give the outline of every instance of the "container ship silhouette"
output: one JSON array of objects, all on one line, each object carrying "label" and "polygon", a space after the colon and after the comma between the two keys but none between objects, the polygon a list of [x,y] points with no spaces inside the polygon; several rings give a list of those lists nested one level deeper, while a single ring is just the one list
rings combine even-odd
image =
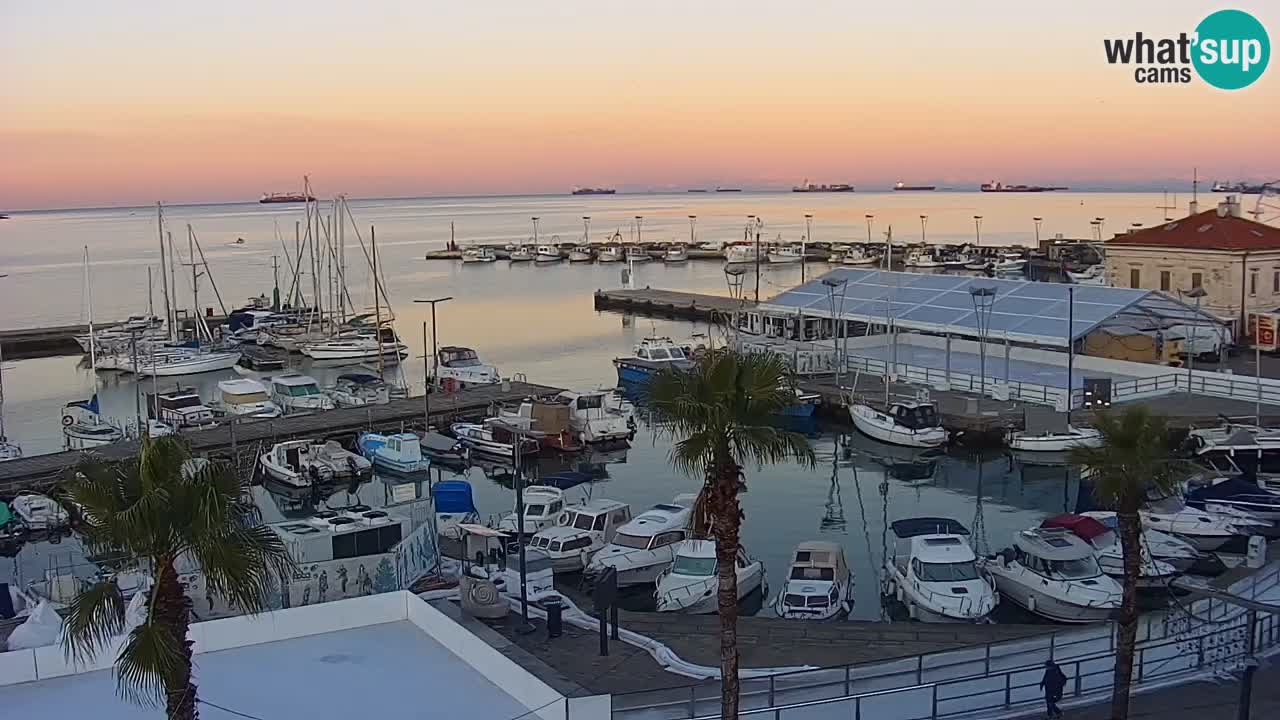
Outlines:
[{"label": "container ship silhouette", "polygon": [[279,203],[291,203],[314,202],[316,198],[308,194],[296,193],[264,193],[258,202],[266,204]]},{"label": "container ship silhouette", "polygon": [[616,193],[616,189],[610,188],[575,187],[572,191],[572,195],[612,195]]},{"label": "container ship silhouette", "polygon": [[1033,193],[1066,190],[1070,189],[1064,186],[1054,186],[1020,185],[1022,184],[1008,185],[994,181],[989,183],[984,183],[980,187],[981,192],[1024,192]]},{"label": "container ship silhouette", "polygon": [[806,179],[801,185],[792,187],[792,192],[852,192],[855,190],[854,186],[845,183],[827,184],[817,184],[811,183]]},{"label": "container ship silhouette", "polygon": [[936,186],[930,185],[907,185],[899,180],[892,189],[895,191],[932,191],[936,189]]}]

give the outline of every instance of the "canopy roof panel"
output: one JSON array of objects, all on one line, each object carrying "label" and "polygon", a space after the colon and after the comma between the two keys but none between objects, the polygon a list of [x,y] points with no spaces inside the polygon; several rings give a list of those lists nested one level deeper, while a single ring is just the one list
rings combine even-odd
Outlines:
[{"label": "canopy roof panel", "polygon": [[979,277],[840,268],[780,294],[758,306],[764,312],[829,317],[833,309],[828,282],[843,283],[843,304],[841,300],[841,287],[834,288],[836,312],[848,321],[892,325],[909,330],[944,333],[980,338],[974,291],[989,289],[994,293],[987,336],[1049,346],[1066,346],[1070,315],[1072,340],[1079,339],[1096,328],[1125,314],[1160,320],[1162,324],[1221,324],[1220,320],[1158,291]]}]

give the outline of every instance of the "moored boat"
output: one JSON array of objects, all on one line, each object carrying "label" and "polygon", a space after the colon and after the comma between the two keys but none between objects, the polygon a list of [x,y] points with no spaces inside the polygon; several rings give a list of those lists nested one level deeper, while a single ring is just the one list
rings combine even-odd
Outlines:
[{"label": "moored boat", "polygon": [[1120,584],[1102,572],[1092,547],[1069,531],[1061,528],[1035,528],[1015,533],[1013,546],[990,558],[983,558],[980,566],[992,575],[1000,592],[1013,603],[1051,620],[1064,623],[1086,623],[1107,621],[1120,606],[1122,591]]},{"label": "moored boat", "polygon": [[946,443],[949,434],[942,426],[934,404],[927,402],[902,402],[889,405],[888,412],[881,412],[863,403],[852,403],[849,407],[850,417],[858,430],[872,438],[890,444],[911,447],[938,447]]},{"label": "moored boat", "polygon": [[286,413],[334,409],[333,400],[321,391],[316,380],[309,376],[294,372],[288,372],[270,378],[271,389],[270,394],[272,400]]},{"label": "moored boat", "polygon": [[536,455],[538,451],[538,441],[532,438],[517,435],[508,430],[495,418],[490,418],[480,424],[472,423],[453,423],[451,430],[458,440],[472,450],[507,459],[513,457],[516,442],[519,440],[521,455]]},{"label": "moored boat", "polygon": [[594,259],[593,251],[590,246],[584,245],[580,245],[575,247],[570,251],[568,259],[570,263],[591,263]]},{"label": "moored boat", "polygon": [[1063,431],[1045,430],[1037,432],[1027,430],[1010,432],[1005,439],[1012,450],[1030,452],[1063,452],[1076,448],[1093,448],[1100,447],[1103,441],[1100,431],[1094,428],[1069,425]]},{"label": "moored boat", "polygon": [[531,485],[523,489],[524,511],[523,521],[517,524],[517,516],[514,511],[501,518],[496,526],[498,530],[515,535],[522,526],[525,538],[531,537],[536,533],[550,527],[561,525],[566,520],[564,494],[562,490],[554,487],[542,485]]},{"label": "moored boat", "polygon": [[[686,539],[677,548],[672,566],[658,578],[655,593],[657,612],[683,612],[691,614],[718,613],[718,566],[715,541]],[[751,557],[741,545],[737,551],[735,569],[738,601],[757,590],[767,593],[767,584],[762,561]]]},{"label": "moored boat", "polygon": [[602,498],[594,498],[581,505],[569,507],[563,511],[565,517],[558,519],[557,525],[537,531],[530,541],[529,546],[550,556],[553,572],[577,572],[586,568],[592,556],[608,544],[619,528],[631,520],[630,507],[626,503]]},{"label": "moored boat", "polygon": [[665,337],[643,338],[633,349],[633,356],[624,358],[615,358],[614,363],[620,383],[647,384],[657,372],[668,368],[681,369],[688,369],[692,363],[684,347]]},{"label": "moored boat", "polygon": [[623,587],[655,584],[660,574],[673,564],[676,549],[686,538],[689,521],[696,496],[692,494],[681,494],[669,503],[660,503],[642,512],[629,522],[618,528],[611,541],[592,558],[586,569],[587,575],[597,577],[608,567],[616,571],[617,585]]},{"label": "moored boat", "polygon": [[806,541],[797,545],[792,554],[792,559],[784,582],[772,606],[778,616],[787,619],[814,620],[828,620],[847,615],[853,608],[853,575],[848,567],[843,548],[835,543],[824,541]]},{"label": "moored boat", "polygon": [[362,454],[371,461],[375,468],[398,473],[415,473],[429,469],[429,463],[423,456],[419,436],[413,433],[384,434],[367,432],[361,434],[357,439],[357,446]]},{"label": "moored boat", "polygon": [[667,248],[664,254],[664,262],[669,263],[683,263],[689,259],[688,248],[684,245],[678,243]]},{"label": "moored boat", "polygon": [[491,248],[485,247],[478,247],[474,248],[470,248],[462,252],[461,259],[464,264],[484,264],[496,262],[497,258],[495,253]]},{"label": "moored boat", "polygon": [[451,383],[459,389],[473,386],[499,383],[501,379],[498,368],[481,362],[475,350],[460,346],[443,346],[437,351],[436,380],[442,384]]},{"label": "moored boat", "polygon": [[233,380],[219,381],[218,386],[219,397],[218,404],[226,414],[263,418],[277,417],[281,415],[281,409],[271,401],[266,386],[256,380],[249,378],[242,378]]},{"label": "moored boat", "polygon": [[268,475],[278,481],[296,487],[308,487],[316,483],[348,478],[360,478],[368,476],[372,470],[372,464],[368,459],[344,449],[334,441],[319,443],[314,440],[304,439],[278,443],[259,458],[259,464]]},{"label": "moored boat", "polygon": [[975,622],[984,620],[999,602],[993,579],[979,570],[976,555],[968,542],[969,530],[956,521],[948,518],[919,517],[894,521],[890,526],[895,538],[890,561],[886,566],[886,594],[891,594],[907,606],[910,617],[926,622]]},{"label": "moored boat", "polygon": [[[1041,521],[1041,528],[1065,528],[1093,547],[1100,567],[1105,574],[1122,581],[1124,576],[1124,553],[1116,532],[1096,518],[1080,514],[1063,513]],[[1146,547],[1142,546],[1140,553],[1138,586],[1145,588],[1165,588],[1179,575],[1179,570],[1172,565],[1155,558]]]}]

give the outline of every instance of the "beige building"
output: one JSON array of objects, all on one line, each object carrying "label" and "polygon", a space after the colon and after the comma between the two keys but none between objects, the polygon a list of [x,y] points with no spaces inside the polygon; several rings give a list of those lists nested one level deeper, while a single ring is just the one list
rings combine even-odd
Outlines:
[{"label": "beige building", "polygon": [[1202,308],[1233,324],[1237,332],[1244,322],[1241,316],[1250,311],[1270,311],[1280,308],[1280,229],[1245,218],[1236,196],[1229,196],[1213,210],[1195,213],[1179,220],[1117,236],[1105,243],[1105,262],[1108,284],[1114,287],[1161,290],[1192,305],[1196,301],[1186,293],[1194,288],[1202,288],[1206,294],[1200,300]]}]

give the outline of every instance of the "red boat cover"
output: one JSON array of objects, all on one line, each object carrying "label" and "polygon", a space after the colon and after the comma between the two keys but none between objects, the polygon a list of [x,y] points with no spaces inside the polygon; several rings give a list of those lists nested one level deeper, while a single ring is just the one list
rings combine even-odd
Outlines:
[{"label": "red boat cover", "polygon": [[1051,517],[1042,522],[1041,527],[1046,528],[1066,528],[1084,540],[1090,542],[1094,539],[1112,531],[1094,518],[1075,514],[1066,513]]}]

